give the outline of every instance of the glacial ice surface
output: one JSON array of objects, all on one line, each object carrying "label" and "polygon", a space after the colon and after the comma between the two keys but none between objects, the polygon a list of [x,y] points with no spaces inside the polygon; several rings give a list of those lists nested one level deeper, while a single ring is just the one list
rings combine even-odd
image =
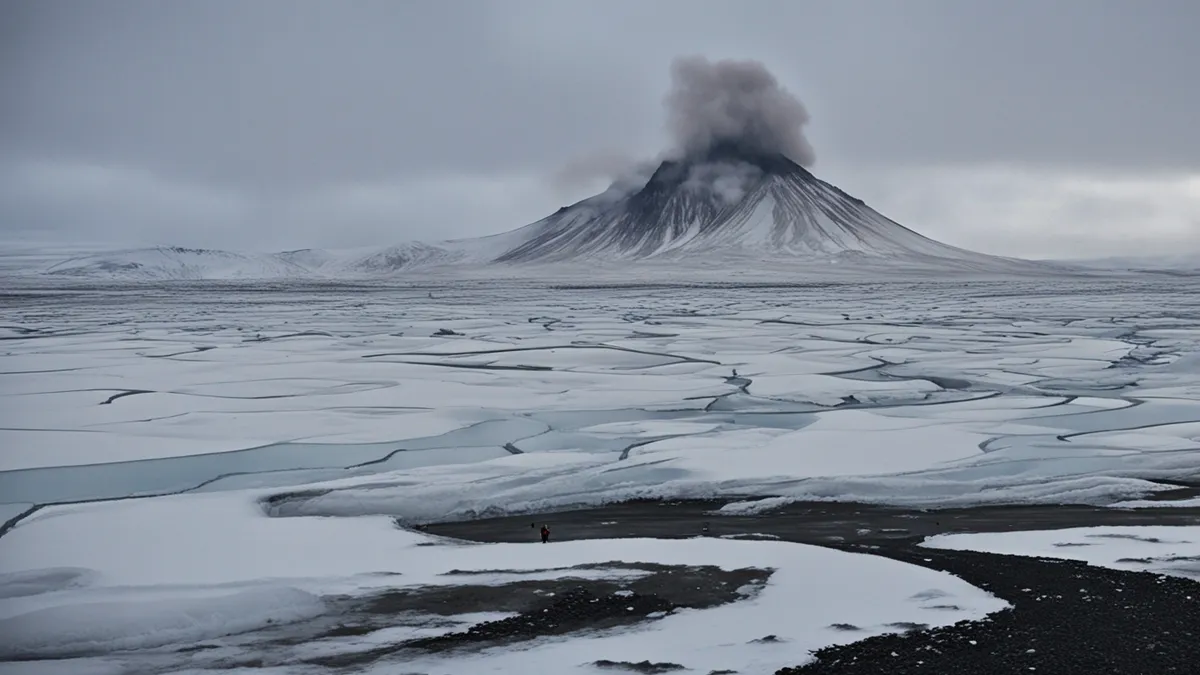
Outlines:
[{"label": "glacial ice surface", "polygon": [[1200,284],[1192,280],[1128,280],[803,284],[768,287],[557,287],[509,282],[486,286],[445,282],[424,287],[369,285],[200,285],[20,286],[0,309],[5,354],[0,379],[0,511],[11,523],[35,505],[201,491],[278,487],[275,515],[392,515],[412,522],[593,504],[638,497],[770,496],[798,500],[855,500],[929,506],[1026,501],[1107,504],[1137,500],[1200,472]]}]

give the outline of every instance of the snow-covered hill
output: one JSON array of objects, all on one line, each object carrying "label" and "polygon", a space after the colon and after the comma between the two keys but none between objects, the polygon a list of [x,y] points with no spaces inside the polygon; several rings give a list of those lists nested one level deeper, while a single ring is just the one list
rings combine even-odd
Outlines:
[{"label": "snow-covered hill", "polygon": [[248,254],[214,250],[159,247],[77,255],[39,268],[40,272],[57,276],[142,280],[165,279],[384,278],[412,273],[437,273],[505,276],[571,273],[586,268],[619,275],[621,269],[636,270],[638,275],[691,275],[696,272],[737,274],[751,266],[760,273],[809,278],[836,274],[893,272],[1015,274],[1057,274],[1071,270],[1060,264],[995,257],[942,244],[894,222],[780,154],[753,153],[725,144],[698,156],[662,162],[651,176],[635,183],[621,181],[603,193],[561,209],[546,218],[516,230],[488,237],[437,242],[409,242],[383,248],[344,250],[303,249],[278,253]]},{"label": "snow-covered hill", "polygon": [[250,254],[208,249],[165,247],[139,248],[75,256],[45,267],[44,274],[75,277],[102,277],[133,280],[255,279],[300,277],[311,275],[309,267],[287,258],[285,254]]},{"label": "snow-covered hill", "polygon": [[1096,270],[1154,272],[1192,274],[1200,274],[1200,252],[1173,255],[1143,256],[1128,256],[1066,261],[1074,265]]}]

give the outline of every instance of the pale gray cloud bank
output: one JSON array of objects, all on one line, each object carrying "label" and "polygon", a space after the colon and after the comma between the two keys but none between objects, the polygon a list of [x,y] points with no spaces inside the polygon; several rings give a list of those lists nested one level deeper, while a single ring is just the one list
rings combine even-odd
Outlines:
[{"label": "pale gray cloud bank", "polygon": [[[1009,255],[1062,256],[1152,253],[1200,247],[1200,136],[1192,129],[1200,111],[1200,88],[1193,86],[1200,4],[1187,0],[1094,0],[963,2],[956,0],[849,0],[845,2],[660,0],[652,3],[536,0],[403,3],[384,0],[177,0],[10,0],[0,10],[0,237],[265,248],[383,244],[409,239],[468,236],[515,228],[603,188],[614,174],[737,122],[739,107],[707,107],[718,116],[680,118],[664,105],[677,56],[759,61],[770,73],[735,72],[794,134],[782,142],[819,174],[914,229],[956,244]],[[674,102],[715,101],[712,87],[728,75],[710,65],[676,74]]]}]

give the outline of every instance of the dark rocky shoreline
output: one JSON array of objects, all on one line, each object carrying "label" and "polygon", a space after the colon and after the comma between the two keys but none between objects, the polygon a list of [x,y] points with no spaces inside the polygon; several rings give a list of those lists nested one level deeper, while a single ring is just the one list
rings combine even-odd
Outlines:
[{"label": "dark rocky shoreline", "polygon": [[[409,616],[452,616],[475,612],[515,612],[515,615],[432,637],[413,639],[368,650],[309,659],[305,664],[349,669],[413,651],[427,653],[491,647],[575,632],[601,630],[656,620],[679,609],[705,609],[735,602],[761,589],[773,570],[750,567],[728,571],[714,566],[689,566],[615,562],[542,570],[560,572],[560,577],[514,581],[497,585],[470,583],[472,577],[506,574],[512,570],[452,571],[446,574],[461,576],[467,583],[391,590],[366,601],[347,600],[335,624],[314,626],[314,631],[288,637],[287,645],[338,637],[365,635],[393,625]],[[637,573],[626,577],[587,578],[582,574],[599,569]]]},{"label": "dark rocky shoreline", "polygon": [[816,660],[802,666],[778,670],[776,675],[829,674],[965,674],[1036,673],[1056,675],[1141,675],[1200,672],[1200,585],[1191,580],[1141,572],[1118,571],[1074,561],[907,547],[872,550],[874,554],[951,573],[1008,601],[1013,607],[978,621],[965,621],[946,627],[872,637],[852,644],[829,647],[815,652]]},{"label": "dark rocky shoreline", "polygon": [[[538,515],[538,522],[550,522],[556,539],[618,538],[623,537],[763,536],[877,555],[950,573],[1009,602],[1013,607],[978,621],[966,621],[936,629],[913,626],[911,630],[820,649],[811,663],[778,671],[777,675],[818,674],[958,674],[1145,675],[1200,672],[1200,585],[1188,579],[1096,567],[1074,561],[923,548],[918,545],[926,536],[950,532],[1034,530],[1103,525],[1200,525],[1200,509],[1176,508],[1121,510],[1081,506],[1034,506],[922,511],[853,504],[792,504],[768,515],[722,516],[712,514],[724,501],[628,502],[596,509]],[[425,529],[431,533],[475,541],[524,541],[530,536],[527,516],[432,525]]]}]

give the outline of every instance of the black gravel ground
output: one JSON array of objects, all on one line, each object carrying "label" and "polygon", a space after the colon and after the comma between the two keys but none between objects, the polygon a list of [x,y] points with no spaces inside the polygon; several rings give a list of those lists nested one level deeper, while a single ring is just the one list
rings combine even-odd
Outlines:
[{"label": "black gravel ground", "polygon": [[437,651],[483,643],[494,644],[549,635],[565,634],[583,629],[599,630],[639,622],[655,615],[662,616],[676,609],[676,605],[656,594],[644,595],[635,593],[598,595],[581,586],[557,596],[545,606],[504,619],[476,624],[465,631],[410,641],[405,644],[407,648]]},{"label": "black gravel ground", "polygon": [[[537,521],[550,523],[556,539],[640,537],[764,536],[877,555],[951,573],[1009,602],[1014,607],[979,621],[932,629],[916,626],[904,633],[873,637],[854,643],[819,650],[811,663],[778,671],[779,675],[822,673],[977,675],[1025,674],[1078,675],[1117,675],[1200,674],[1200,583],[1148,573],[1113,570],[1070,561],[922,548],[917,545],[926,536],[948,532],[1048,529],[1101,525],[1200,524],[1199,509],[1171,508],[1132,511],[1075,506],[998,507],[944,511],[918,511],[851,504],[796,504],[769,515],[726,517],[711,514],[722,502],[644,502],[540,516]],[[530,536],[527,518],[512,517],[428,526],[429,532],[476,541],[523,541]]]},{"label": "black gravel ground", "polygon": [[946,627],[873,637],[854,643],[816,651],[817,660],[800,667],[779,670],[776,675],[825,674],[968,674],[1033,673],[1059,675],[1139,675],[1200,673],[1200,584],[1190,580],[1145,573],[1110,570],[1077,562],[979,553],[901,547],[871,551],[887,557],[951,573],[1010,602],[1014,607],[977,622],[965,621]]},{"label": "black gravel ground", "polygon": [[[656,620],[680,608],[705,609],[741,600],[745,590],[763,586],[773,571],[756,568],[726,570],[713,566],[687,566],[614,562],[550,570],[564,575],[495,585],[470,584],[471,577],[510,573],[514,570],[493,570],[446,573],[464,578],[462,584],[396,589],[365,600],[350,597],[339,609],[337,623],[330,625],[313,624],[312,631],[291,635],[276,644],[290,645],[348,636],[363,635],[413,619],[426,626],[430,615],[452,616],[472,612],[516,612],[517,616],[476,624],[465,630],[388,645],[369,650],[317,657],[305,662],[312,665],[350,669],[388,658],[402,657],[408,651],[433,652],[490,647],[585,630],[598,630]],[[588,579],[570,575],[599,569],[637,571],[637,577]],[[626,667],[614,660],[608,668]],[[642,664],[625,664],[636,672]]]}]

